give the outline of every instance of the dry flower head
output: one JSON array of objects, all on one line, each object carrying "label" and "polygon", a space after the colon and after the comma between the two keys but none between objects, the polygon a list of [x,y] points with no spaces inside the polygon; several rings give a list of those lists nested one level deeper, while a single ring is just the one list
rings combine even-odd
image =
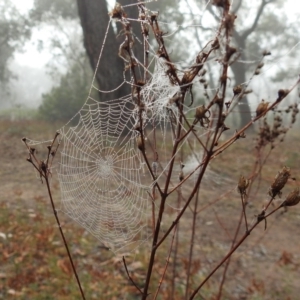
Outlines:
[{"label": "dry flower head", "polygon": [[291,175],[290,170],[291,169],[285,166],[284,166],[282,170],[277,174],[269,190],[269,195],[273,198],[277,195],[281,196],[281,191],[287,182],[287,181]]},{"label": "dry flower head", "polygon": [[282,206],[293,206],[297,205],[300,201],[299,191],[299,187],[298,187],[291,192],[289,194],[286,199],[283,203]]},{"label": "dry flower head", "polygon": [[249,185],[249,180],[247,179],[242,175],[241,174],[238,184],[238,191],[242,196],[246,196],[246,191]]},{"label": "dry flower head", "polygon": [[256,111],[256,115],[257,117],[261,115],[265,114],[268,108],[269,102],[264,102],[266,101],[262,100],[257,107]]}]

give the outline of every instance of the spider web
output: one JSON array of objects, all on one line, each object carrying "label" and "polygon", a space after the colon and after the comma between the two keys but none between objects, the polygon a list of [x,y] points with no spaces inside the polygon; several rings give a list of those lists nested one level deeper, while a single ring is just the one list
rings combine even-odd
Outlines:
[{"label": "spider web", "polygon": [[[180,91],[181,87],[172,83],[167,75],[168,65],[165,59],[156,55],[156,51],[149,43],[150,54],[152,54],[152,62],[146,71],[149,79],[141,88],[140,95],[144,106],[142,114],[134,100],[134,93],[121,98],[103,102],[94,99],[91,95],[92,90],[102,93],[110,93],[114,91],[103,91],[94,84],[95,76],[92,83],[90,95],[80,111],[63,127],[59,130],[61,146],[60,161],[57,170],[61,191],[61,210],[77,222],[111,250],[120,253],[132,249],[148,239],[151,231],[149,224],[151,212],[152,199],[149,194],[155,182],[160,180],[168,169],[170,157],[166,160],[161,156],[159,160],[159,166],[155,164],[156,160],[153,153],[152,170],[156,178],[154,182],[149,173],[144,171],[144,162],[141,152],[138,148],[137,141],[139,134],[135,128],[139,124],[141,116],[145,136],[148,141],[155,130],[160,131],[159,144],[157,148],[163,149],[167,153],[167,145],[174,143],[174,137],[171,129],[173,123],[179,122],[179,114],[176,105],[171,101]],[[187,158],[186,171],[191,172],[196,171],[194,166],[200,163],[202,147],[197,143],[192,145],[193,151]],[[188,121],[193,121],[196,104],[190,106],[184,105],[183,113]],[[202,95],[204,90],[202,86],[194,82],[194,86]],[[208,129],[197,128],[200,135],[215,128]],[[101,65],[102,48],[95,74]],[[186,138],[178,149],[177,154],[188,141]],[[128,84],[134,88],[134,84],[126,80],[124,75],[124,84]],[[174,176],[178,176],[179,169],[174,172]],[[79,120],[76,125],[72,125],[75,119]],[[175,67],[181,69],[179,62]],[[142,63],[138,63],[143,72]],[[189,161],[195,161],[190,166]],[[107,28],[112,25],[110,21]],[[183,132],[186,127],[182,126]]]},{"label": "spider web", "polygon": [[[151,200],[147,192],[153,187],[154,183],[149,174],[145,174],[143,159],[137,145],[138,132],[134,129],[139,121],[139,108],[133,104],[132,94],[122,98],[104,102],[100,102],[90,97],[76,116],[79,120],[76,126],[67,125],[59,130],[62,146],[60,163],[57,171],[61,189],[62,210],[114,252],[126,251],[147,240],[149,231],[148,223],[151,212],[150,206]],[[145,105],[145,109],[142,115],[145,133],[147,125],[155,123],[160,125],[162,139],[161,144],[163,148],[166,143],[166,127],[168,126],[170,112],[175,119],[179,116],[175,106],[167,101],[178,92],[179,87],[171,84],[169,79],[165,74],[164,62],[157,56],[154,61],[154,71],[148,83],[142,88],[141,95]],[[167,163],[161,166],[157,179],[159,179],[167,167]],[[153,129],[146,134],[151,135]],[[156,99],[155,103],[150,99]]]},{"label": "spider web", "polygon": [[[147,216],[149,201],[145,195],[146,190],[141,182],[143,165],[138,150],[135,145],[136,134],[131,130],[133,126],[130,108],[126,107],[127,101],[119,99],[103,103],[88,98],[90,103],[86,103],[79,113],[79,121],[77,125],[69,128],[64,127],[60,130],[63,146],[58,172],[58,176],[61,187],[62,210],[97,238],[106,246],[114,251],[132,242],[135,237],[143,230]],[[122,134],[126,128],[128,134]]]},{"label": "spider web", "polygon": [[[110,93],[115,90],[103,91],[96,86],[94,76],[89,96],[81,109],[66,125],[59,129],[60,159],[56,168],[61,192],[61,211],[65,213],[98,239],[104,245],[115,253],[124,253],[133,249],[142,243],[148,240],[151,230],[149,224],[151,213],[152,200],[149,194],[154,185],[168,169],[169,163],[162,156],[157,167],[153,162],[152,167],[157,179],[154,182],[149,173],[144,170],[144,161],[138,148],[137,141],[139,134],[135,129],[140,120],[139,108],[134,101],[134,95],[130,94],[121,98],[103,102],[96,100],[91,96],[93,90],[102,93]],[[180,92],[180,86],[172,84],[166,73],[169,65],[166,60],[157,56],[149,43],[152,60],[147,71],[149,80],[141,89],[140,96],[145,106],[141,116],[146,140],[157,128],[160,133],[160,147],[167,153],[166,145],[174,142],[174,136],[168,133],[172,122],[178,122],[179,114],[176,105],[170,100]],[[95,74],[101,66],[102,48]],[[184,105],[184,112],[186,116],[192,108]],[[29,144],[36,145],[41,142],[27,140]],[[129,84],[132,88],[134,83],[126,81],[125,76],[123,84]],[[106,30],[112,25],[110,21]],[[139,63],[141,70],[143,63]],[[77,123],[73,125],[76,119]]]}]

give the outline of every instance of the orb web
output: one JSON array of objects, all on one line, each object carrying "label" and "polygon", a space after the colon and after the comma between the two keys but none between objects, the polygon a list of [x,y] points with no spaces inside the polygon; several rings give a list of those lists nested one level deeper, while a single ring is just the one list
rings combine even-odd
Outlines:
[{"label": "orb web", "polygon": [[136,134],[132,129],[134,122],[132,115],[132,109],[129,108],[128,101],[119,99],[102,103],[89,99],[90,104],[86,103],[79,113],[79,120],[77,126],[63,127],[60,131],[62,142],[61,159],[58,170],[58,176],[61,187],[62,210],[113,251],[117,252],[126,245],[136,244],[146,238],[149,200],[146,196],[146,189],[142,182],[143,174],[142,163],[139,151],[136,146]]}]

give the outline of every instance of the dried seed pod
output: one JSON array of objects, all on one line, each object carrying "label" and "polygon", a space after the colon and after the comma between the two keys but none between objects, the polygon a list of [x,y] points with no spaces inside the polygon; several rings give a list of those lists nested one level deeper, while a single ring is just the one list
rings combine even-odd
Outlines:
[{"label": "dried seed pod", "polygon": [[282,205],[283,206],[293,206],[297,205],[300,201],[299,191],[299,187],[298,187],[291,192],[290,193],[285,200]]},{"label": "dried seed pod", "polygon": [[280,100],[284,97],[289,93],[289,90],[287,89],[282,89],[278,90],[278,97]]},{"label": "dried seed pod", "polygon": [[241,85],[238,85],[233,88],[233,92],[235,96],[240,94],[242,91],[243,90]]},{"label": "dried seed pod", "polygon": [[210,116],[210,111],[206,109],[204,105],[202,105],[196,108],[195,117],[196,120],[199,121],[200,125],[203,127],[208,127],[208,126],[210,122],[209,118]]},{"label": "dried seed pod", "polygon": [[270,102],[264,102],[266,101],[262,100],[257,107],[256,111],[256,115],[257,117],[265,113],[267,110],[269,103]]},{"label": "dried seed pod", "polygon": [[262,54],[264,55],[262,56],[267,56],[271,55],[271,52],[267,50],[264,50]]},{"label": "dried seed pod", "polygon": [[274,198],[277,195],[281,196],[281,190],[285,185],[287,181],[291,175],[290,170],[291,169],[285,166],[284,166],[282,170],[277,174],[269,190],[269,195]]},{"label": "dried seed pod", "polygon": [[181,182],[184,178],[184,174],[182,170],[181,170],[179,174],[179,181]]},{"label": "dried seed pod", "polygon": [[116,3],[113,9],[109,14],[110,17],[114,19],[119,19],[121,20],[124,15],[125,17],[125,14],[123,8],[120,4],[116,2]]},{"label": "dried seed pod", "polygon": [[246,191],[249,185],[249,180],[247,179],[242,175],[241,174],[238,184],[238,191],[242,196],[246,196]]},{"label": "dried seed pod", "polygon": [[202,105],[196,108],[195,117],[198,121],[199,120],[205,117],[205,114],[207,110],[206,109],[204,105]]}]

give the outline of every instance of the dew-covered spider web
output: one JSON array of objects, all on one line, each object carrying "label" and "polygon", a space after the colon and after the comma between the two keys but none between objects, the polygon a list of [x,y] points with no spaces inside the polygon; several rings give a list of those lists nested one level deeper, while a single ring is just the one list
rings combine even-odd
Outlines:
[{"label": "dew-covered spider web", "polygon": [[[151,195],[155,183],[162,179],[169,167],[170,155],[167,160],[164,155],[174,143],[175,130],[173,125],[182,122],[182,136],[189,130],[185,124],[192,124],[195,117],[195,109],[199,104],[192,96],[183,104],[181,113],[186,117],[180,119],[176,100],[183,87],[173,83],[168,75],[169,65],[165,58],[158,55],[157,50],[149,41],[146,49],[150,53],[148,66],[144,68],[144,63],[135,59],[135,63],[140,72],[148,79],[139,86],[134,83],[133,75],[128,76],[128,68],[126,58],[122,57],[125,62],[124,81],[113,90],[105,91],[96,84],[96,74],[93,79],[90,92],[85,103],[77,114],[64,126],[59,131],[60,153],[57,168],[58,178],[61,190],[61,210],[92,234],[105,246],[115,252],[124,252],[133,248],[148,240],[152,232],[151,223],[151,217],[154,200]],[[186,159],[187,169],[192,173],[198,170],[195,164],[188,165],[193,159],[199,167],[203,148],[199,143],[191,143],[188,137],[192,136],[196,141],[202,135],[215,128],[197,125],[197,129],[185,137],[174,156],[178,154],[187,143],[192,150]],[[131,92],[127,95],[112,100],[100,101],[92,97],[94,92],[101,94],[109,94],[122,87],[122,85],[129,85]],[[193,88],[198,90],[203,99],[210,92],[208,88],[203,86],[202,78],[197,77],[193,83]],[[139,143],[140,132],[143,132],[147,147],[144,154]],[[173,66],[178,72],[178,78],[182,79],[184,72],[179,71],[184,67],[181,62]],[[100,51],[99,59],[95,74],[101,69],[103,47]],[[171,179],[171,187],[174,181],[178,182],[179,166]],[[144,156],[146,152],[150,165],[146,166]],[[139,95],[142,104],[137,100],[136,92],[140,88]],[[212,76],[215,71],[211,69],[206,73]],[[151,143],[151,139],[156,140],[156,144]],[[213,87],[210,94],[214,91],[218,88]],[[152,175],[147,168],[152,168]],[[113,25],[110,20],[108,27]],[[31,140],[31,144],[38,143]],[[156,156],[160,151],[160,158]]]},{"label": "dew-covered spider web", "polygon": [[[60,131],[63,147],[58,171],[58,175],[61,187],[61,193],[63,209],[67,214],[95,236],[106,246],[115,251],[126,244],[131,243],[145,225],[149,202],[146,197],[146,187],[141,183],[142,173],[142,161],[135,143],[135,133],[131,130],[134,124],[130,121],[131,110],[126,107],[127,101],[122,102],[118,99],[107,103],[94,102],[90,104],[86,103],[79,113],[79,123],[73,127],[63,127]],[[121,135],[127,129],[127,134]]]}]

